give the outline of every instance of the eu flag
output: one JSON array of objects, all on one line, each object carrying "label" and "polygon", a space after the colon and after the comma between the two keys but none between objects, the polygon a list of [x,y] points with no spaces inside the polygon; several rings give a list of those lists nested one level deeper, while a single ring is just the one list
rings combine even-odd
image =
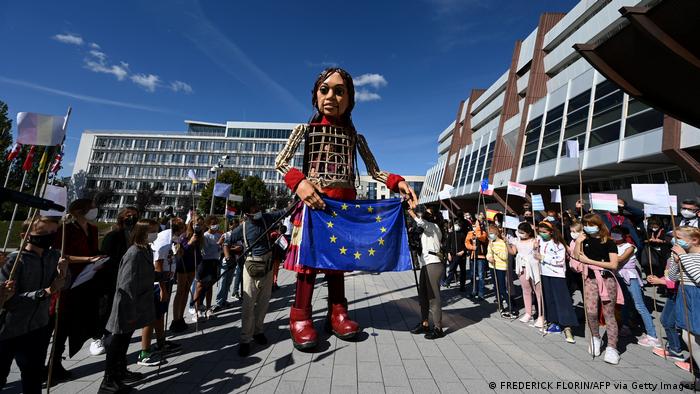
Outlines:
[{"label": "eu flag", "polygon": [[411,256],[409,251],[404,216],[400,199],[342,201],[325,198],[326,210],[312,210],[305,206],[303,214],[303,229],[298,257],[300,264],[313,268],[352,271],[358,270],[371,272],[402,271],[412,269]]}]

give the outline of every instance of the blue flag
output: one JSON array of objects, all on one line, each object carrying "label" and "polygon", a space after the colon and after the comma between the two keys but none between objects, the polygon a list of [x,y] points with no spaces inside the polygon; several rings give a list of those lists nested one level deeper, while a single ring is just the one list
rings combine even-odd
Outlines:
[{"label": "blue flag", "polygon": [[224,198],[228,197],[230,193],[231,189],[231,184],[219,183],[215,183],[213,191],[214,196]]},{"label": "blue flag", "polygon": [[480,191],[486,191],[490,188],[489,187],[488,179],[483,179],[480,186]]},{"label": "blue flag", "polygon": [[324,198],[327,207],[324,211],[308,209],[305,205],[303,216],[303,230],[298,257],[298,262],[303,265],[320,269],[328,269],[350,271],[358,270],[372,272],[401,271],[413,269],[409,250],[404,216],[400,199],[349,201],[341,201]]}]

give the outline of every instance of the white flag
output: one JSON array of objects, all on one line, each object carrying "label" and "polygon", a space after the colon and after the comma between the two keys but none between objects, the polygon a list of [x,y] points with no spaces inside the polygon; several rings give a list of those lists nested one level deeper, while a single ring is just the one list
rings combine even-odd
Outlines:
[{"label": "white flag", "polygon": [[[59,205],[66,207],[67,203],[67,188],[53,185],[47,185],[44,194],[44,198],[53,202]],[[47,210],[49,211],[41,210],[40,213],[41,216],[45,216],[62,217],[65,213],[65,209],[61,212],[54,210]]]},{"label": "white flag", "polygon": [[438,198],[441,200],[447,200],[451,198],[451,194],[454,188],[453,186],[447,184],[443,186],[443,190],[438,193]]},{"label": "white flag", "polygon": [[559,189],[550,189],[551,197],[551,202],[554,203],[562,203],[561,194],[561,190]]},{"label": "white flag", "polygon": [[510,229],[517,230],[520,223],[520,221],[518,217],[509,216],[505,216],[505,221],[504,226],[506,229]]},{"label": "white flag", "polygon": [[508,183],[507,194],[510,195],[514,195],[522,197],[526,197],[526,185],[517,183],[518,182],[513,182],[509,181]]},{"label": "white flag", "polygon": [[567,157],[572,158],[578,158],[579,156],[579,143],[577,139],[573,139],[565,141],[566,143]]},{"label": "white flag", "polygon": [[669,193],[668,186],[665,182],[664,184],[632,184],[631,186],[633,198],[636,201],[651,205],[662,206],[669,207]]}]

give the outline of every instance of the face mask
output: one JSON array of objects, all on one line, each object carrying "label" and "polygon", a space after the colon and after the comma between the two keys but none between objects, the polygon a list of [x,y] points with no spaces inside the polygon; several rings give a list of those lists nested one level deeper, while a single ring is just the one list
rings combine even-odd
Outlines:
[{"label": "face mask", "polygon": [[651,229],[653,232],[656,232],[660,229],[658,227],[654,228],[653,226]]},{"label": "face mask", "polygon": [[98,213],[98,209],[96,208],[92,208],[84,216],[86,220],[90,221],[94,221],[97,217]]},{"label": "face mask", "polygon": [[554,222],[556,220],[555,217],[551,216],[547,216],[546,219],[547,221]]},{"label": "face mask", "polygon": [[158,233],[156,232],[149,232],[147,237],[147,241],[148,243],[152,243],[157,239]]},{"label": "face mask", "polygon": [[500,227],[500,222],[496,220],[495,222],[494,220],[494,224],[498,227]]},{"label": "face mask", "polygon": [[488,237],[491,241],[495,241],[497,238],[496,234],[490,233],[489,232]]},{"label": "face mask", "polygon": [[620,242],[624,239],[623,238],[622,234],[616,233],[612,233],[611,235],[611,239],[616,242]]},{"label": "face mask", "polygon": [[211,225],[210,228],[213,232],[214,231],[218,230],[219,226],[217,225]]},{"label": "face mask", "polygon": [[692,210],[688,209],[682,209],[681,212],[681,214],[684,218],[689,219],[696,217],[696,213]]},{"label": "face mask", "polygon": [[459,230],[460,232],[461,228],[459,225],[455,225],[454,227],[454,231],[458,232]]},{"label": "face mask", "polygon": [[576,240],[580,235],[580,233],[578,232],[570,232],[570,235],[573,240]]},{"label": "face mask", "polygon": [[171,246],[171,250],[174,256],[177,252],[177,248],[175,244],[172,244]]},{"label": "face mask", "polygon": [[524,218],[527,222],[528,221],[532,219],[532,216],[526,216],[528,215],[524,216]]},{"label": "face mask", "polygon": [[39,248],[46,249],[52,246],[55,241],[57,233],[49,233],[45,234],[37,235],[30,234],[27,242]]},{"label": "face mask", "polygon": [[124,220],[124,224],[128,227],[132,227],[138,222],[138,218],[134,216],[129,216]]},{"label": "face mask", "polygon": [[542,232],[540,232],[539,235],[544,241],[549,241],[551,238],[551,234]]},{"label": "face mask", "polygon": [[597,234],[599,231],[598,226],[584,226],[584,231],[588,234]]},{"label": "face mask", "polygon": [[684,249],[684,250],[688,250],[690,247],[690,245],[685,240],[679,239],[674,237],[671,242],[672,244],[677,245]]},{"label": "face mask", "polygon": [[518,232],[517,234],[518,238],[522,239],[526,239],[527,238],[527,234],[526,233]]}]

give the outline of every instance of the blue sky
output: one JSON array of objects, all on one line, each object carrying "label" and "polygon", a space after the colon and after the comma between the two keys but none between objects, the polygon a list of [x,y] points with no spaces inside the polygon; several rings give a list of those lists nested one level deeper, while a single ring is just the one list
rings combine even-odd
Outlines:
[{"label": "blue sky", "polygon": [[551,1],[425,0],[403,1],[267,1],[245,2],[184,0],[168,1],[3,1],[0,5],[0,36],[4,37],[0,67],[0,99],[8,103],[13,118],[19,110],[61,115],[70,104],[73,108],[68,134],[63,174],[70,175],[81,132],[86,129],[185,131],[184,119],[220,122],[227,120],[305,122],[311,114],[310,89],[319,71],[334,63],[348,70],[355,78],[367,74],[353,116],[357,129],[366,136],[381,168],[402,174],[422,176],[437,158],[436,136],[454,119],[459,101],[473,88],[486,88],[507,69],[515,40],[524,38],[533,30],[542,11],[567,12],[577,3],[571,0]]}]

